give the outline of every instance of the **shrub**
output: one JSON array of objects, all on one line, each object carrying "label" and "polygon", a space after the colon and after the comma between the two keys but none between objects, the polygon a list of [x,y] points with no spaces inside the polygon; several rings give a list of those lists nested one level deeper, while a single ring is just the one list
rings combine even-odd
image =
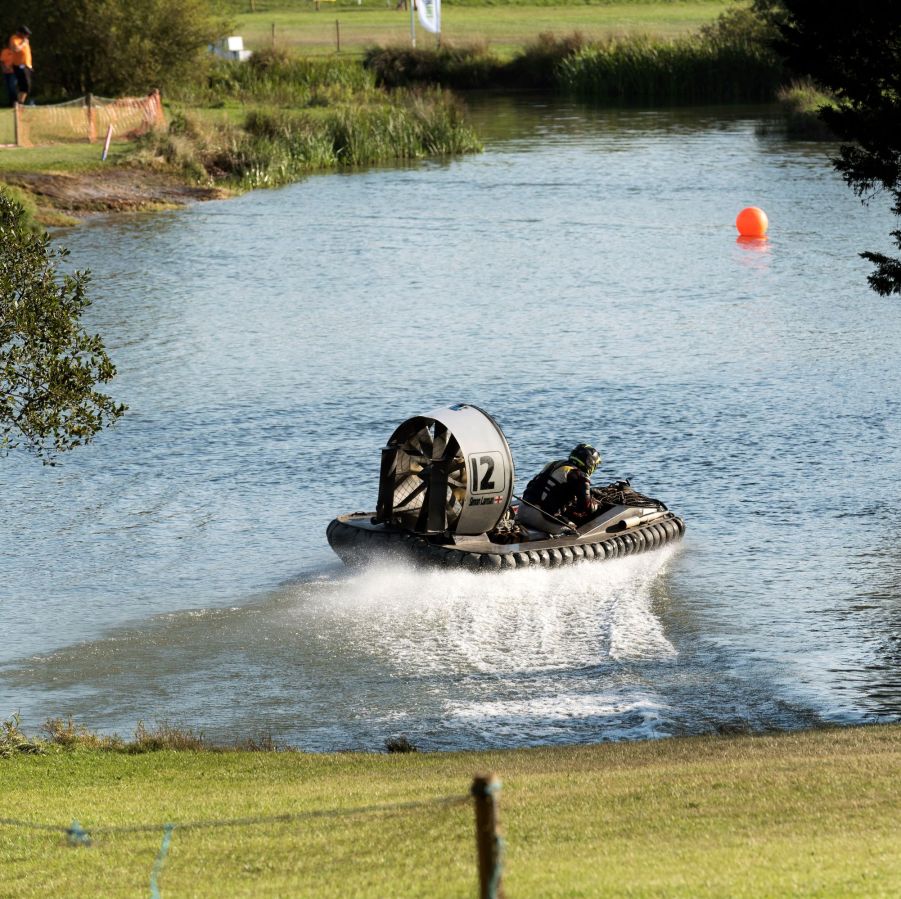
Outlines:
[{"label": "shrub", "polygon": [[228,23],[211,14],[208,0],[20,0],[7,11],[0,13],[0,28],[5,36],[25,21],[33,28],[32,42],[40,61],[39,90],[76,97],[89,92],[108,95],[148,92],[158,87],[164,90],[194,78],[206,63],[208,44],[227,32]]},{"label": "shrub", "polygon": [[65,749],[118,750],[124,747],[123,741],[117,736],[101,736],[87,730],[84,726],[76,725],[71,717],[66,719],[58,718],[48,719],[41,728],[43,732],[47,734],[50,743]]},{"label": "shrub", "polygon": [[418,752],[418,747],[414,744],[404,735],[387,738],[384,742],[385,750],[389,753],[413,753]]},{"label": "shrub", "polygon": [[196,734],[189,729],[182,729],[171,725],[165,722],[159,723],[154,729],[147,729],[142,721],[138,721],[136,728],[133,741],[123,746],[127,752],[135,754],[166,750],[187,751],[194,751],[203,750],[208,748],[202,734]]},{"label": "shrub", "polygon": [[31,739],[20,730],[20,717],[17,712],[10,718],[0,723],[0,758],[9,758],[16,754],[43,754],[47,751],[43,741]]},{"label": "shrub", "polygon": [[825,107],[835,107],[835,98],[830,94],[822,90],[810,79],[800,79],[780,88],[777,97],[782,114],[785,133],[790,138],[813,140],[837,140],[837,137],[820,116],[820,111]]},{"label": "shrub", "polygon": [[479,45],[468,45],[456,47],[448,45],[437,49],[411,48],[399,46],[369,48],[364,55],[363,66],[373,73],[377,84],[384,87],[394,88],[421,84],[442,86],[454,89],[470,89],[497,86],[503,83],[503,64]]},{"label": "shrub", "polygon": [[522,52],[514,57],[506,67],[504,77],[507,84],[512,87],[553,88],[559,85],[559,66],[564,59],[582,50],[587,44],[585,37],[579,31],[566,36],[558,37],[551,33],[545,32],[540,34],[534,42],[526,45]]}]

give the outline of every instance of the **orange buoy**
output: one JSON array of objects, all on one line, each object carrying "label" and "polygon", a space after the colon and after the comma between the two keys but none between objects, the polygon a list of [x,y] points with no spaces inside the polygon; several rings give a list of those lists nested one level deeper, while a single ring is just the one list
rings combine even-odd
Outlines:
[{"label": "orange buoy", "polygon": [[741,210],[737,216],[735,224],[741,236],[755,238],[764,238],[768,227],[768,218],[765,212],[757,206],[751,206]]}]

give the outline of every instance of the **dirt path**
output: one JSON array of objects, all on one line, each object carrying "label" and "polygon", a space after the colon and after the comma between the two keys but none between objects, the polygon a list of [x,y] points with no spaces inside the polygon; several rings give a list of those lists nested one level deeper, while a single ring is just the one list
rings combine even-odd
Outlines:
[{"label": "dirt path", "polygon": [[107,170],[76,173],[30,172],[6,172],[2,174],[2,181],[23,189],[35,196],[39,206],[76,215],[94,212],[127,211],[182,205],[197,201],[224,198],[230,194],[221,188],[189,186],[172,175],[143,169],[121,167]]}]

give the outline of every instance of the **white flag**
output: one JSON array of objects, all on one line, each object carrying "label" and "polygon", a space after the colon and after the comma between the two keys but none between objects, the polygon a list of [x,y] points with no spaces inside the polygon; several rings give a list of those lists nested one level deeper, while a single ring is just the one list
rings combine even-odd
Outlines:
[{"label": "white flag", "polygon": [[419,19],[423,28],[432,33],[440,33],[440,0],[418,0],[417,5]]}]

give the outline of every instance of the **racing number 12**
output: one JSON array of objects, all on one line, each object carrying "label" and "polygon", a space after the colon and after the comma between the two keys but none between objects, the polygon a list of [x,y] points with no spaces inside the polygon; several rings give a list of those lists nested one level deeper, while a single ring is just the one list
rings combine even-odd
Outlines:
[{"label": "racing number 12", "polygon": [[492,491],[496,489],[493,478],[495,463],[491,455],[483,455],[481,456],[471,456],[470,461],[472,492],[481,492]]}]

